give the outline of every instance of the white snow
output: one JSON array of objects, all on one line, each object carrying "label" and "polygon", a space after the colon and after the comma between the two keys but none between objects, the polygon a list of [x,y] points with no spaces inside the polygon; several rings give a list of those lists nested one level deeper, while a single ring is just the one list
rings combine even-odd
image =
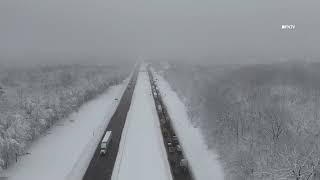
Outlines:
[{"label": "white snow", "polygon": [[42,136],[32,143],[27,152],[31,153],[30,155],[26,155],[21,157],[18,162],[5,171],[3,171],[0,177],[9,177],[9,180],[65,180],[63,179],[71,180],[75,179],[80,180],[84,174],[88,166],[101,137],[119,103],[115,98],[120,99],[128,83],[129,79],[127,79],[122,84],[111,87],[104,94],[82,106],[78,112],[71,114],[68,118],[58,121],[49,131],[46,136]]},{"label": "white snow", "polygon": [[159,121],[152,96],[150,82],[144,64],[140,70],[137,83],[134,92],[132,101],[123,132],[114,170],[112,176],[112,180],[172,180],[170,169],[161,133]]},{"label": "white snow", "polygon": [[223,180],[224,178],[223,169],[219,161],[217,155],[213,151],[208,149],[201,134],[200,130],[192,125],[187,113],[187,109],[176,93],[173,91],[167,81],[161,76],[153,71],[155,79],[159,79],[156,82],[158,86],[169,115],[172,121],[173,126],[179,139],[190,165],[192,173],[196,180]]}]

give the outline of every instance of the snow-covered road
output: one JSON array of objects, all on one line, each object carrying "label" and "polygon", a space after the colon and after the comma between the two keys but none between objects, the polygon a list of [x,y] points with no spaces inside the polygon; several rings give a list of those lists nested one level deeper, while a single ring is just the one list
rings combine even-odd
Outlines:
[{"label": "snow-covered road", "polygon": [[67,118],[57,122],[54,127],[49,130],[47,135],[42,136],[35,141],[27,151],[32,154],[28,155],[22,156],[17,163],[1,173],[0,177],[9,177],[9,180],[62,180],[66,179],[71,180],[75,179],[80,180],[86,169],[99,142],[100,138],[116,108],[119,102],[114,99],[116,98],[120,99],[124,91],[129,79],[127,79],[122,84],[115,86],[109,88],[106,93],[82,106],[78,112],[72,114]]},{"label": "snow-covered road", "polygon": [[[29,150],[30,155],[26,155],[20,158],[19,162],[10,167],[8,170],[3,171],[0,177],[9,177],[9,180],[80,180],[84,174],[99,142],[99,140],[107,126],[118,105],[119,101],[115,101],[115,98],[120,99],[128,83],[128,79],[120,85],[112,87],[103,95],[81,107],[78,113],[74,113],[67,118],[56,123],[54,127],[50,129],[48,134],[41,137],[33,143]],[[143,180],[172,180],[170,169],[165,148],[163,142],[159,121],[155,107],[148,75],[146,70],[146,66],[142,64],[138,77],[127,118],[121,137],[120,145],[112,175],[112,180],[130,180],[134,179]],[[194,176],[195,180],[224,180],[223,169],[217,158],[216,154],[207,148],[199,130],[192,125],[188,117],[186,108],[175,92],[171,89],[169,84],[158,74],[154,73],[155,78],[158,79],[157,84],[177,135],[183,148]]]},{"label": "snow-covered road", "polygon": [[126,123],[122,135],[120,146],[112,177],[112,180],[171,180],[172,178],[165,148],[163,142],[159,122],[152,95],[151,94],[151,88],[148,75],[145,66],[142,64],[139,74],[137,83],[134,92],[131,105],[127,117]]},{"label": "snow-covered road", "polygon": [[223,180],[224,178],[223,169],[220,163],[216,154],[210,150],[209,151],[206,145],[199,129],[193,126],[189,118],[187,113],[187,109],[176,93],[173,91],[167,81],[161,76],[153,71],[155,79],[159,79],[156,82],[161,94],[169,115],[172,121],[172,124],[179,139],[183,147],[186,156],[188,160],[191,167],[191,170],[196,180]]}]

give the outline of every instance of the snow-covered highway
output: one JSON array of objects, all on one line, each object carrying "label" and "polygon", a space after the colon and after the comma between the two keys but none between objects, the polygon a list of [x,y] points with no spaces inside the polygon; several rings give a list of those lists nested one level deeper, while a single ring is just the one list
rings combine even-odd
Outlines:
[{"label": "snow-covered highway", "polygon": [[112,143],[108,148],[108,156],[100,156],[100,143],[94,144],[92,148],[96,151],[90,156],[90,164],[86,167],[87,169],[83,169],[84,176],[79,177],[75,180],[81,179],[86,180],[107,180],[111,179],[111,177],[116,159],[120,142],[121,136],[126,119],[127,115],[131,102],[132,96],[136,82],[137,77],[138,73],[137,68],[133,74],[131,80],[121,98],[118,98],[120,102],[116,110],[112,116],[107,126],[103,126],[104,133],[99,136],[98,142],[101,142],[103,136],[107,130],[112,132]]},{"label": "snow-covered highway", "polygon": [[153,71],[154,78],[157,79],[156,83],[159,88],[161,94],[165,105],[176,133],[180,140],[187,158],[191,167],[192,174],[196,180],[223,180],[224,178],[223,168],[218,158],[217,154],[208,149],[200,130],[193,125],[187,113],[187,108],[178,96],[175,91],[172,90],[168,82],[159,74]]},{"label": "snow-covered highway", "polygon": [[[38,139],[29,149],[30,155],[23,156],[18,163],[6,170],[0,177],[9,177],[9,180],[23,180],[27,179],[38,180],[59,180],[130,180],[134,179],[143,180],[174,180],[181,179],[171,174],[173,169],[169,163],[166,145],[160,123],[152,91],[146,64],[142,64],[139,70],[131,75],[131,81],[127,80],[120,85],[110,88],[104,95],[82,107],[79,112],[72,115],[68,118],[57,123],[56,127],[50,129],[50,134]],[[185,106],[166,81],[158,74],[153,72],[157,85],[162,96],[163,106],[175,132],[178,137],[189,166],[188,175],[190,171],[194,180],[223,180],[223,170],[215,154],[207,149],[199,130],[193,127],[189,120]],[[112,143],[108,150],[108,156],[100,156],[100,141],[107,130],[112,132]]]},{"label": "snow-covered highway", "polygon": [[172,179],[165,149],[160,129],[159,121],[153,99],[148,75],[146,71],[146,67],[142,66],[140,70],[130,109],[127,118],[121,141],[120,148],[117,158],[116,164],[112,176],[112,180],[129,180],[133,179],[146,180],[170,180]]}]

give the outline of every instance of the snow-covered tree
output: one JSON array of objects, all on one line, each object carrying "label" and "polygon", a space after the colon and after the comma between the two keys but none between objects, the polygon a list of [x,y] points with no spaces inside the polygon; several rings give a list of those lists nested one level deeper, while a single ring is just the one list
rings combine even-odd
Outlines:
[{"label": "snow-covered tree", "polygon": [[123,66],[115,65],[110,68],[108,65],[104,66],[88,66],[76,65],[50,66],[31,68],[7,69],[0,71],[0,165],[0,169],[5,168],[16,160],[16,154],[23,153],[25,147],[34,139],[53,125],[57,120],[65,117],[74,111],[78,110],[80,106],[102,93],[111,86],[117,84],[126,78],[133,67],[128,64]]}]

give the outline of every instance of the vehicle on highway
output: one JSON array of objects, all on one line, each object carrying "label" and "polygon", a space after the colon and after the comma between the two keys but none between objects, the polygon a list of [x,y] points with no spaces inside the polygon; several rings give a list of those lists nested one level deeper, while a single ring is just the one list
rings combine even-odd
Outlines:
[{"label": "vehicle on highway", "polygon": [[100,148],[101,147],[100,151],[100,155],[106,155],[108,150],[108,148],[111,144],[112,136],[112,131],[107,131],[101,142]]},{"label": "vehicle on highway", "polygon": [[187,159],[181,159],[179,164],[182,169],[186,171],[188,167],[188,163]]},{"label": "vehicle on highway", "polygon": [[179,143],[176,147],[177,153],[182,154],[182,149],[180,144]]},{"label": "vehicle on highway", "polygon": [[169,153],[174,153],[175,152],[175,148],[171,142],[168,142],[167,145],[168,145],[168,149]]},{"label": "vehicle on highway", "polygon": [[176,145],[180,144],[179,143],[178,139],[176,135],[173,135],[173,143]]}]

